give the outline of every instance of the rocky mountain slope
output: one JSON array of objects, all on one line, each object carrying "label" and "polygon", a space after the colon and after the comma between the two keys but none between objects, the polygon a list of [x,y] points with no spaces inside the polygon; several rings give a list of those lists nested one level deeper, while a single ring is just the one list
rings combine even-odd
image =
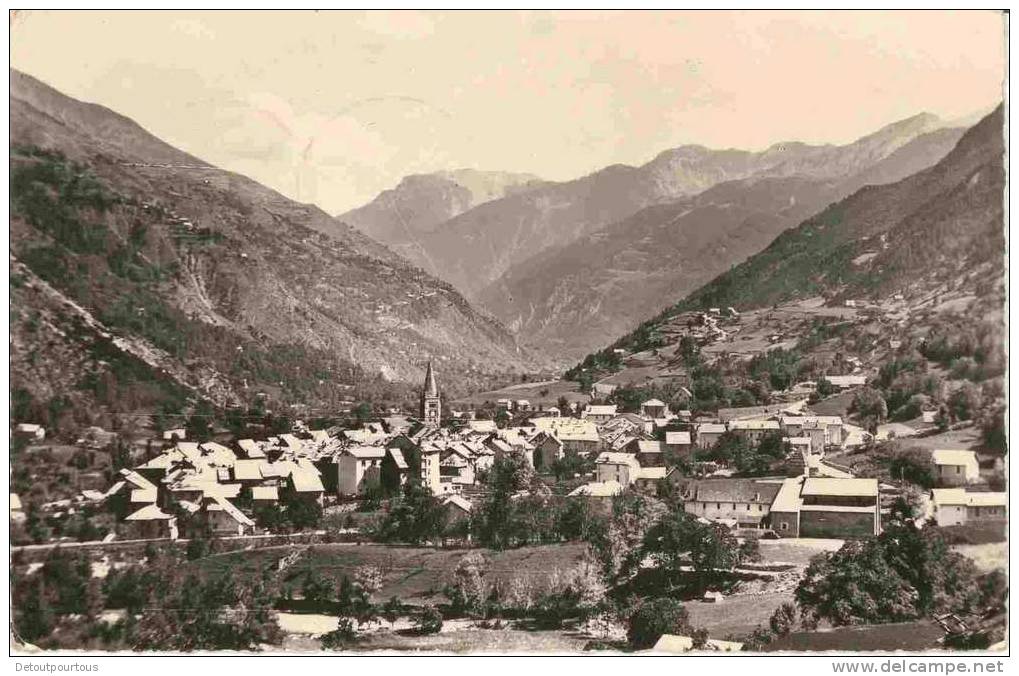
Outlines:
[{"label": "rocky mountain slope", "polygon": [[685,295],[764,247],[781,232],[868,183],[894,181],[927,167],[945,155],[962,135],[962,129],[940,129],[918,135],[888,153],[903,137],[937,123],[932,117],[920,116],[913,123],[891,128],[847,147],[801,148],[800,158],[766,168],[760,176],[720,183],[692,197],[644,209],[631,216],[518,264],[482,291],[479,298],[523,338],[558,356],[572,360],[611,340],[678,297]]},{"label": "rocky mountain slope", "polygon": [[[835,306],[847,300],[868,299],[878,301],[895,295],[908,307],[933,307],[942,315],[960,315],[982,307],[973,317],[982,321],[1000,322],[1004,290],[1004,166],[1003,111],[1001,106],[965,133],[951,151],[935,165],[892,184],[865,187],[778,236],[767,248],[721,275],[610,346],[638,351],[653,343],[670,319],[685,311],[713,307],[759,308],[785,301],[821,296]],[[938,300],[948,294],[955,300],[945,305]],[[1002,333],[996,323],[992,333]]]},{"label": "rocky mountain slope", "polygon": [[[522,262],[550,248],[559,247],[630,216],[645,207],[693,196],[721,183],[748,178],[808,176],[818,180],[847,180],[919,137],[944,125],[932,115],[919,115],[894,124],[850,144],[814,146],[801,143],[780,143],[760,153],[738,150],[715,150],[693,145],[667,150],[643,166],[614,165],[573,181],[533,185],[529,189],[481,204],[435,227],[433,231],[419,236],[410,248],[402,246],[412,261],[449,281],[470,297]],[[501,307],[491,307],[498,314],[503,314]]]},{"label": "rocky mountain slope", "polygon": [[437,226],[481,204],[529,189],[543,182],[535,175],[518,173],[462,169],[406,176],[394,189],[384,191],[368,204],[339,215],[338,220],[348,224],[433,272],[435,267],[428,250],[419,242],[421,235],[432,232]]},{"label": "rocky mountain slope", "polygon": [[[13,350],[27,358],[15,366],[12,384],[44,399],[67,386],[49,372],[74,345],[50,354],[46,349],[75,335],[69,317],[91,317],[89,333],[115,346],[127,340],[141,369],[218,403],[240,402],[263,390],[287,403],[334,403],[339,393],[377,378],[418,380],[427,359],[434,359],[449,383],[465,384],[534,366],[502,325],[475,310],[450,286],[408,264],[385,247],[309,205],[298,204],[246,178],[216,168],[164,144],[131,121],[103,107],[72,100],[29,76],[11,71],[11,266],[36,289],[46,283],[49,311],[39,304],[40,294],[13,290],[18,325],[11,332],[25,343]],[[93,383],[110,359],[93,360]]]}]

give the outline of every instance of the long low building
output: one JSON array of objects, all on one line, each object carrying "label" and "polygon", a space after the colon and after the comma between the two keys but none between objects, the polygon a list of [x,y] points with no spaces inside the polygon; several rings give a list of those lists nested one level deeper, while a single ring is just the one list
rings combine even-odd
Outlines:
[{"label": "long low building", "polygon": [[990,522],[1001,521],[1003,525],[1007,517],[1007,492],[971,492],[961,488],[947,488],[945,489],[931,489],[930,516],[939,526],[954,526],[977,522]]},{"label": "long low building", "polygon": [[772,503],[782,486],[780,482],[770,482],[747,479],[706,479],[691,484],[688,494],[684,499],[684,510],[693,515],[711,520],[726,522],[742,528],[761,528],[767,525]]},{"label": "long low building", "polygon": [[796,477],[785,480],[771,507],[771,527],[779,536],[787,537],[848,538],[876,535],[880,533],[880,504],[878,480],[873,478],[834,478]]}]

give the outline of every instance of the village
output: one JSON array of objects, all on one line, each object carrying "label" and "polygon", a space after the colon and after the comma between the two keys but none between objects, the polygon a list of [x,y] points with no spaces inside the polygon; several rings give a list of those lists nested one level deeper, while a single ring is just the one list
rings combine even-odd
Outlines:
[{"label": "village", "polygon": [[[822,414],[825,397],[805,396],[817,383],[798,383],[772,404],[705,411],[673,410],[662,399],[645,399],[630,411],[615,403],[598,403],[597,385],[588,403],[561,398],[556,406],[509,396],[447,413],[436,370],[428,363],[417,412],[393,412],[357,426],[314,428],[295,420],[290,430],[261,438],[195,439],[184,428],[163,430],[160,442],[146,444],[138,461],[117,471],[112,484],[37,507],[31,519],[52,525],[85,514],[113,520],[100,541],[82,543],[102,562],[143,543],[232,542],[227,551],[273,546],[281,570],[308,553],[307,543],[393,543],[393,514],[422,490],[438,511],[437,526],[403,538],[422,545],[469,552],[479,547],[502,549],[491,533],[491,502],[510,475],[507,508],[525,513],[554,504],[546,518],[555,524],[516,531],[510,547],[535,547],[575,556],[574,538],[584,539],[597,518],[617,519],[620,503],[634,499],[671,503],[698,523],[758,551],[785,555],[746,558],[733,572],[745,581],[707,591],[690,609],[759,598],[787,599],[814,555],[881,534],[908,503],[915,526],[997,534],[1005,529],[1007,492],[991,489],[1003,480],[1002,464],[967,448],[934,447],[922,451],[922,470],[934,479],[924,488],[900,477],[855,471],[856,459],[889,440],[889,429],[868,430],[837,415]],[[335,631],[336,616],[280,613],[280,620],[295,636],[321,636]],[[720,640],[718,628],[740,628],[726,612],[702,611],[713,626],[711,650],[739,650],[745,642]],[[827,377],[834,398],[850,394],[868,380],[856,364],[857,374]],[[13,432],[28,449],[45,443],[45,428],[21,422]],[[28,519],[18,495],[11,494],[11,524],[25,533]],[[665,633],[660,649],[693,648],[692,638]],[[24,554],[70,541],[65,537],[17,547]],[[970,545],[983,558],[996,546],[994,537]],[[572,513],[585,515],[575,534],[562,525]],[[710,313],[698,326],[714,328]],[[774,548],[783,542],[795,543],[792,550]],[[934,629],[937,640],[949,630]]]}]

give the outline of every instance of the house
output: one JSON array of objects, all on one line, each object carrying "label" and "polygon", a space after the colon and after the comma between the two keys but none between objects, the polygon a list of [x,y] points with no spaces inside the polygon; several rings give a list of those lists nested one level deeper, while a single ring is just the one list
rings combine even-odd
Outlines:
[{"label": "house", "polygon": [[430,444],[425,444],[418,450],[420,463],[420,471],[422,483],[430,489],[433,495],[438,495],[442,493],[440,464],[441,460],[441,451],[437,446]]},{"label": "house", "polygon": [[665,447],[674,458],[680,458],[689,459],[693,451],[693,446],[690,431],[666,431],[665,438]]},{"label": "house", "polygon": [[580,486],[569,493],[568,497],[585,499],[590,505],[600,512],[607,513],[612,509],[613,498],[623,492],[624,488],[619,482],[613,480],[604,482],[591,482]]},{"label": "house", "polygon": [[251,439],[242,439],[237,441],[237,445],[245,454],[247,458],[257,459],[258,458],[265,458],[266,455],[262,448],[261,444]]},{"label": "house", "polygon": [[803,456],[810,455],[813,451],[812,445],[810,437],[803,436],[787,437],[786,442],[789,446],[792,452],[798,453]]},{"label": "house", "polygon": [[594,383],[591,388],[593,393],[597,396],[607,396],[612,394],[618,387],[618,385],[607,383]]},{"label": "house", "polygon": [[782,537],[800,537],[835,538],[841,539],[865,537],[880,534],[880,504],[877,478],[845,478],[797,477],[784,480],[772,504],[771,513],[771,528]]},{"label": "house", "polygon": [[361,494],[371,483],[379,481],[379,475],[382,460],[386,454],[386,449],[378,446],[356,446],[344,450],[335,460],[337,467],[337,491],[339,496],[351,496]]},{"label": "house", "polygon": [[597,425],[608,421],[617,415],[617,405],[589,405],[582,413],[582,419],[589,420]]},{"label": "house", "polygon": [[493,452],[495,461],[500,461],[514,455],[514,449],[509,443],[502,438],[498,437],[492,437],[485,441],[485,446]]},{"label": "house", "polygon": [[636,439],[626,446],[623,450],[634,454],[639,463],[643,467],[664,467],[665,463],[664,453],[665,445],[663,442],[654,440]]},{"label": "house", "polygon": [[806,436],[804,428],[819,427],[823,429],[825,445],[841,447],[844,442],[844,429],[842,417],[837,416],[781,416],[779,422],[783,433],[787,436],[793,437]]},{"label": "house", "polygon": [[12,523],[17,524],[23,523],[27,520],[27,516],[24,511],[20,497],[15,493],[10,493],[10,519]]},{"label": "house", "polygon": [[443,510],[446,516],[446,520],[447,528],[451,528],[468,521],[472,512],[472,503],[468,500],[460,495],[452,494],[443,498],[442,503]]},{"label": "house", "polygon": [[667,479],[668,468],[661,466],[654,466],[652,467],[641,467],[637,472],[636,476],[632,481],[635,486],[640,490],[653,493],[657,490],[659,483]]},{"label": "house", "polygon": [[406,482],[409,472],[409,466],[402,452],[399,448],[388,448],[380,466],[380,480],[383,487],[391,494],[399,490]]},{"label": "house", "polygon": [[600,482],[615,481],[625,488],[636,479],[641,467],[635,456],[629,453],[605,452],[597,457],[595,464],[596,472],[596,480]]},{"label": "house", "polygon": [[181,441],[186,439],[186,430],[183,428],[177,428],[163,431],[162,438],[165,441]]},{"label": "house", "polygon": [[124,522],[119,530],[123,539],[156,539],[165,538],[176,539],[178,535],[176,518],[153,503],[140,508],[125,517]]},{"label": "house", "polygon": [[322,504],[325,489],[320,476],[320,472],[307,458],[300,458],[293,464],[288,480],[288,486],[296,496]]},{"label": "house", "polygon": [[46,432],[44,427],[38,424],[24,423],[18,423],[15,428],[15,437],[34,442],[39,442],[45,440]]},{"label": "house", "polygon": [[[692,637],[667,634],[663,634],[651,649],[656,652],[677,653],[683,653],[694,650],[694,641]],[[744,643],[712,639],[708,639],[703,647],[697,649],[706,652],[741,652]]]},{"label": "house", "polygon": [[529,465],[533,468],[534,458],[534,447],[529,439],[535,435],[536,430],[532,428],[518,427],[512,427],[501,431],[500,436],[511,448],[513,453],[524,457]]},{"label": "house", "polygon": [[718,423],[701,423],[696,426],[696,445],[698,449],[707,449],[716,445],[719,439],[726,431],[726,425]]},{"label": "house", "polygon": [[825,378],[839,390],[846,390],[862,386],[866,384],[866,376],[862,375],[832,375]]},{"label": "house", "polygon": [[646,434],[650,435],[653,431],[653,422],[649,421],[634,413],[621,413],[607,421],[598,425],[599,432],[603,437],[614,432],[629,432],[635,434]]},{"label": "house", "polygon": [[765,420],[758,419],[754,420],[734,420],[728,423],[728,430],[753,444],[759,443],[766,434],[776,434],[780,433],[780,429],[779,422],[775,420]]},{"label": "house", "polygon": [[279,490],[277,486],[267,485],[258,485],[250,487],[249,491],[252,502],[256,504],[264,504],[275,503],[279,501]]},{"label": "house", "polygon": [[729,522],[742,528],[759,528],[767,526],[772,504],[781,487],[782,483],[742,479],[706,479],[690,483],[683,501],[684,511],[693,515],[715,521]]},{"label": "house", "polygon": [[670,417],[671,413],[667,404],[657,399],[651,399],[642,403],[640,407],[641,415],[646,418],[653,419],[666,418]]},{"label": "house", "polygon": [[538,431],[545,431],[551,433],[563,443],[564,453],[574,453],[584,458],[595,454],[601,449],[602,441],[594,421],[567,417],[565,418],[540,418],[533,421]]},{"label": "house", "polygon": [[242,535],[252,533],[255,528],[255,523],[227,499],[217,495],[213,495],[204,500],[202,514],[205,522],[213,533],[217,535]]},{"label": "house", "polygon": [[440,477],[440,493],[459,492],[465,485],[469,486],[475,484],[475,467],[472,454],[464,448],[459,446],[451,446],[441,453],[442,458],[439,465]]},{"label": "house", "polygon": [[931,457],[931,462],[933,466],[935,480],[942,486],[959,486],[978,481],[980,477],[979,472],[979,464],[975,452],[967,450],[943,449],[932,450]]},{"label": "house", "polygon": [[975,522],[1000,521],[1004,527],[1006,522],[1007,492],[970,492],[963,488],[931,489],[930,516],[939,526],[957,526]]},{"label": "house", "polygon": [[564,446],[563,442],[552,433],[546,431],[542,431],[532,438],[531,442],[534,447],[533,456],[533,463],[536,470],[547,470],[554,463],[565,456]]},{"label": "house", "polygon": [[467,421],[467,427],[471,432],[488,433],[497,433],[498,428],[495,422],[491,420],[475,420]]}]

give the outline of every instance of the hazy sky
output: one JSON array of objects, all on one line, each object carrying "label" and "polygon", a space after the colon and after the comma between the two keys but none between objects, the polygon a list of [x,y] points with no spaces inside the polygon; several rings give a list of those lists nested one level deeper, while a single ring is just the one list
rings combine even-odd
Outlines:
[{"label": "hazy sky", "polygon": [[950,119],[988,108],[1001,99],[1004,64],[1003,26],[999,13],[942,11],[885,13],[717,12],[552,13],[544,12],[454,13],[60,12],[29,11],[12,20],[11,64],[74,97],[102,104],[128,116],[171,144],[220,166],[250,176],[302,201],[315,202],[333,214],[360,205],[408,174],[463,167],[531,172],[549,179],[568,180],[613,163],[641,164],[667,148],[687,143],[758,150],[781,140],[843,143],[924,110]]}]

